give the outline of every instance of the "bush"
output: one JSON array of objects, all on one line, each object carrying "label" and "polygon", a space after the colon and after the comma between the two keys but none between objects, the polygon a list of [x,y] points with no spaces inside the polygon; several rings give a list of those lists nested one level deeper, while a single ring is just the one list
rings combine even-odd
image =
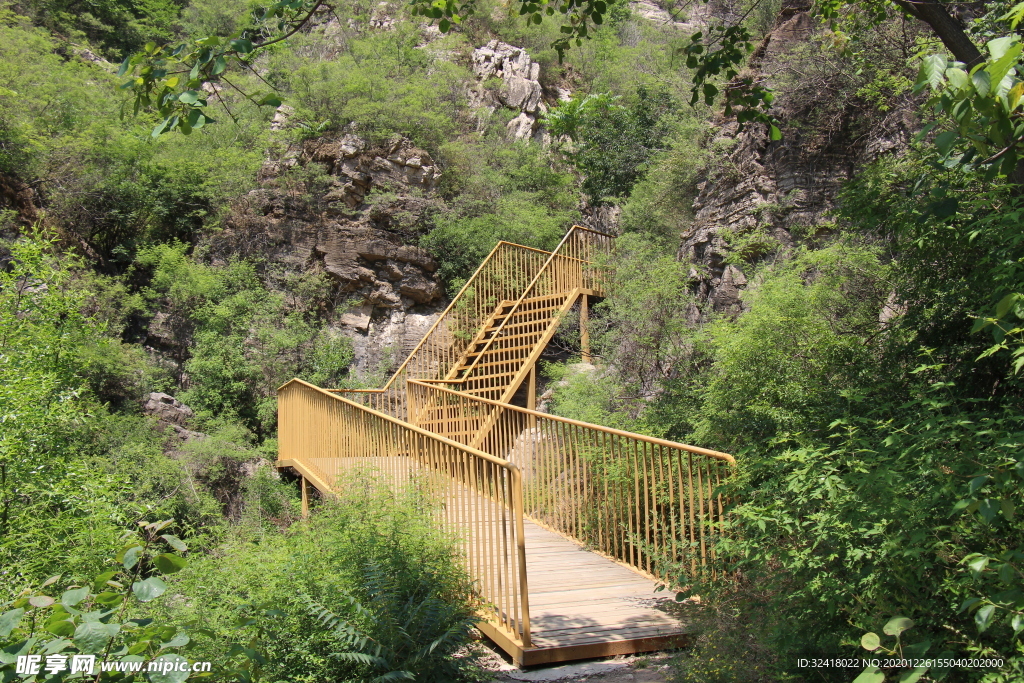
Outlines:
[{"label": "bush", "polygon": [[[368,681],[391,671],[408,671],[420,681],[464,681],[469,673],[464,660],[452,656],[467,643],[474,612],[470,596],[471,584],[458,561],[459,551],[451,538],[434,527],[434,503],[412,489],[397,494],[368,473],[343,480],[339,500],[322,503],[307,523],[291,529],[287,534],[235,537],[176,576],[175,589],[191,597],[172,610],[175,620],[202,623],[220,638],[230,639],[237,613],[252,605],[274,605],[282,614],[266,621],[268,663],[265,670],[272,681],[281,676],[293,681]],[[215,585],[219,598],[216,603],[201,599]],[[217,642],[213,642],[208,656],[217,654]]]},{"label": "bush", "polygon": [[444,146],[441,152],[450,169],[445,193],[451,197],[451,210],[434,218],[434,228],[420,241],[439,261],[438,274],[451,290],[453,282],[469,277],[498,242],[502,240],[547,250],[554,249],[569,227],[579,221],[578,202],[571,175],[552,163],[545,151],[537,145],[522,143],[509,144],[500,135],[475,145],[455,141]]},{"label": "bush", "polygon": [[582,189],[593,204],[627,197],[635,184],[643,176],[648,161],[657,153],[664,151],[663,143],[669,132],[671,115],[676,106],[672,97],[666,91],[653,91],[641,86],[637,91],[636,103],[624,107],[610,93],[579,96],[552,109],[546,118],[553,136],[567,136],[574,143],[565,155],[583,177]]}]

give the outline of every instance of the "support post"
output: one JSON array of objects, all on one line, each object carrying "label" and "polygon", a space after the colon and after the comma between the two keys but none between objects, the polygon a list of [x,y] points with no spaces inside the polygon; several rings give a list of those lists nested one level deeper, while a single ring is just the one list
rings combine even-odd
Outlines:
[{"label": "support post", "polygon": [[[527,408],[530,410],[536,410],[537,406],[537,367],[535,362],[530,371],[528,381]],[[536,427],[536,417],[531,415],[529,418],[529,428],[532,429]]]},{"label": "support post", "polygon": [[581,298],[580,320],[581,360],[584,363],[591,363],[590,338],[588,324],[589,326],[589,315],[588,294],[583,294]]},{"label": "support post", "polygon": [[307,519],[309,512],[309,501],[308,484],[305,476],[301,476],[301,483],[300,481],[301,492],[302,517]]}]

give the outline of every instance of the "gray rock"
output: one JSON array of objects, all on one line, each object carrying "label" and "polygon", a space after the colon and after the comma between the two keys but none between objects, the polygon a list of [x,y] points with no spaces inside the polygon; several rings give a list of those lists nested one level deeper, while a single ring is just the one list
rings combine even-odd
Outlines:
[{"label": "gray rock", "polygon": [[[280,159],[267,163],[260,175],[262,186],[236,203],[223,232],[210,240],[213,255],[224,259],[254,255],[282,265],[291,273],[319,270],[332,278],[337,298],[361,305],[401,308],[409,306],[439,303],[443,292],[434,274],[438,266],[426,250],[406,243],[418,239],[420,218],[439,201],[433,197],[441,175],[429,154],[402,137],[392,139],[384,148],[376,148],[357,135],[349,133],[307,141],[281,155]],[[301,165],[321,164],[330,178],[326,184],[295,188],[295,181],[281,177],[289,160]],[[341,322],[348,328],[366,330],[368,313]],[[323,187],[320,195],[314,194],[316,187]]]},{"label": "gray rock", "polygon": [[[547,137],[540,132],[539,115],[547,111],[543,101],[543,90],[539,81],[540,65],[532,61],[525,50],[493,39],[486,45],[475,50],[472,57],[474,74],[481,83],[490,78],[500,78],[503,82],[497,94],[497,102],[481,86],[470,92],[470,105],[488,116],[497,104],[519,111],[519,115],[508,124],[509,137],[514,140],[535,140],[543,144],[547,142]],[[571,97],[567,91],[559,90],[559,96]]]},{"label": "gray rock", "polygon": [[188,420],[195,416],[191,408],[165,393],[153,392],[149,396],[143,410],[146,414],[156,416],[160,422],[182,426],[186,425]]}]

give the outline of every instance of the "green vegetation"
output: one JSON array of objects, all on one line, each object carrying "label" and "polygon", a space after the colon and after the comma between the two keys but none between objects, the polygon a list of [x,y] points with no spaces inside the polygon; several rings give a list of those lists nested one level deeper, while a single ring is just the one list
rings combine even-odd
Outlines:
[{"label": "green vegetation", "polygon": [[[315,263],[297,275],[252,248],[245,259],[211,247],[269,157],[282,161],[311,138],[357,133],[379,151],[401,135],[430,153],[443,178],[422,217],[394,232],[430,251],[449,290],[465,279],[500,239],[548,249],[594,209],[623,209],[609,295],[594,311],[591,330],[597,373],[553,363],[553,411],[580,419],[733,452],[740,466],[722,491],[733,501],[729,528],[716,545],[724,582],[669,567],[701,604],[686,603],[701,634],[676,671],[679,681],[850,680],[847,670],[800,670],[797,656],[899,652],[931,657],[1002,657],[1002,670],[866,671],[860,680],[1014,681],[1024,675],[1024,558],[1021,369],[1024,365],[1020,164],[1021,50],[1018,7],[997,3],[967,31],[981,51],[972,67],[928,56],[915,85],[904,56],[935,51],[940,34],[895,31],[899,15],[878,4],[818,3],[832,34],[799,50],[772,84],[793,120],[774,121],[775,94],[743,64],[751,38],[772,28],[778,3],[736,3],[722,24],[697,39],[637,18],[623,2],[568,3],[578,20],[563,32],[542,4],[524,3],[526,22],[497,0],[397,9],[383,19],[375,2],[328,8],[315,2],[24,2],[0,4],[0,604],[0,670],[6,682],[14,653],[115,651],[123,657],[217,659],[225,681],[472,680],[472,661],[461,656],[475,608],[456,542],[434,527],[435,503],[418,491],[382,491],[369,476],[348,481],[341,500],[317,504],[312,520],[300,521],[296,488],[275,475],[276,387],[294,375],[322,385],[359,386],[353,341],[337,327],[348,294]],[[749,173],[730,157],[738,143],[715,127],[716,101],[772,144],[782,131],[823,149],[833,136],[861,135],[876,113],[906,112],[917,96],[923,137],[858,168],[823,224],[788,226],[786,215],[800,197],[761,204],[746,227],[719,232],[728,254],[718,267],[744,270],[742,310],[714,311],[693,287],[704,266],[677,261],[680,234],[690,229],[698,180],[740,181]],[[469,85],[494,95],[495,82],[476,84],[468,67],[470,50],[495,38],[523,47],[540,63],[551,146],[507,141],[508,111],[469,110]],[[314,161],[281,175],[289,211],[323,212],[332,170]],[[196,412],[186,425],[157,424],[140,406],[155,390],[171,393]],[[441,36],[419,24],[423,17],[445,22]],[[367,198],[383,206],[393,187]]]}]

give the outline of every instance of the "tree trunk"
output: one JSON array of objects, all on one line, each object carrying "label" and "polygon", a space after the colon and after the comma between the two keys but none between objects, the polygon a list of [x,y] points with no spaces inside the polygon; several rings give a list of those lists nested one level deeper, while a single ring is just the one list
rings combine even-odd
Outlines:
[{"label": "tree trunk", "polygon": [[893,0],[897,5],[912,16],[927,24],[942,41],[945,46],[954,56],[958,60],[970,67],[983,60],[982,54],[978,48],[967,35],[958,21],[951,16],[944,5],[937,0]]}]

